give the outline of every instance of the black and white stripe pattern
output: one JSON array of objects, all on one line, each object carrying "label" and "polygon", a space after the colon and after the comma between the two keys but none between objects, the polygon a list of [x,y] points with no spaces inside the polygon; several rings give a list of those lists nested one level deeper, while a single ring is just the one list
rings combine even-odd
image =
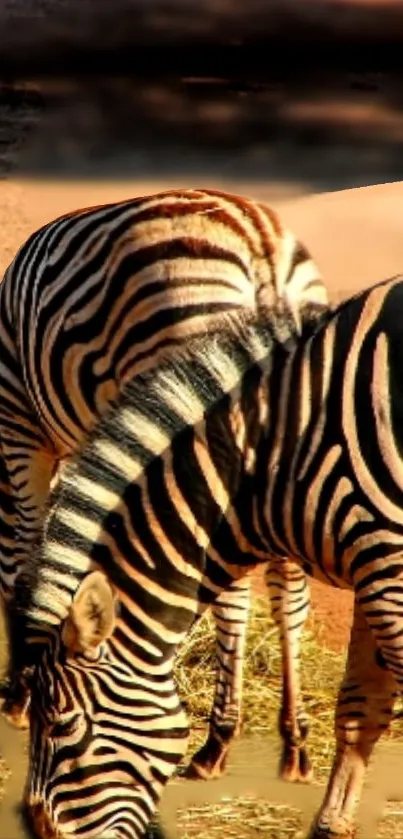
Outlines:
[{"label": "black and white stripe pattern", "polygon": [[[173,654],[197,616],[249,566],[253,554],[255,562],[268,557],[264,543],[243,525],[234,508],[227,507],[237,487],[249,482],[253,461],[244,455],[254,450],[261,421],[256,387],[263,374],[254,359],[263,359],[274,340],[266,322],[260,331],[254,326],[237,334],[237,320],[233,318],[225,341],[222,330],[188,346],[187,351],[130,381],[119,406],[97,424],[79,458],[64,469],[46,525],[46,537],[34,562],[19,579],[19,629],[28,620],[37,641],[42,631],[49,645],[33,683],[30,807],[37,834],[51,834],[53,824],[63,835],[141,837],[164,784],[186,748],[187,727],[172,678]],[[80,592],[89,584],[89,601],[82,607],[89,620],[83,638],[71,609],[73,597],[80,611]],[[118,594],[119,612],[112,639],[99,647],[103,626],[113,607],[113,591]],[[296,341],[285,319],[276,331],[285,343]],[[101,567],[108,570],[106,592],[97,593]],[[77,807],[75,793],[78,782],[86,804]],[[102,619],[93,636],[91,616],[97,613]],[[63,644],[58,631],[63,620]],[[219,410],[208,411],[219,400]],[[85,709],[78,707],[82,696]],[[102,765],[95,757],[102,753]]]},{"label": "black and white stripe pattern", "polygon": [[224,341],[223,335],[130,382],[118,406],[102,420],[78,459],[66,469],[39,548],[40,561],[21,585],[20,616],[28,633],[42,633],[43,647],[37,667],[33,695],[31,760],[28,803],[38,836],[74,836],[125,839],[141,836],[164,784],[186,747],[186,726],[171,678],[173,654],[199,612],[255,562],[271,557],[279,565],[290,555],[306,571],[337,586],[351,586],[355,593],[355,614],[347,666],[336,711],[337,748],[333,771],[313,836],[352,836],[355,813],[368,760],[377,739],[390,722],[394,697],[403,684],[403,606],[402,351],[403,278],[396,278],[355,297],[330,316],[327,323],[305,342],[269,340],[268,331],[254,326]]},{"label": "black and white stripe pattern", "polygon": [[[284,228],[276,214],[267,207],[238,196],[203,190],[180,190],[72,213],[47,225],[29,238],[8,270],[0,291],[0,438],[4,475],[0,498],[0,589],[8,600],[12,596],[16,573],[30,556],[49,493],[50,482],[61,459],[71,456],[123,387],[136,373],[151,368],[191,337],[217,328],[226,313],[244,311],[261,315],[281,305],[293,315],[295,334],[312,324],[328,301],[317,269],[305,248]],[[216,774],[223,765],[224,744],[217,750],[217,738],[230,737],[239,727],[243,639],[247,615],[244,582],[214,604],[218,630],[218,683],[209,748],[195,760],[194,770],[205,776]],[[283,635],[286,686],[290,683],[295,669],[289,649],[298,642],[296,630],[287,618],[288,585],[283,585],[280,627]],[[24,725],[27,695],[14,692],[7,705],[9,719]],[[15,653],[20,632],[16,627],[16,643],[10,644]],[[295,727],[296,714],[291,707],[290,717]]]},{"label": "black and white stripe pattern", "polygon": [[217,327],[223,314],[236,310],[265,311],[279,300],[293,313],[297,333],[327,302],[326,291],[310,255],[281,224],[276,214],[265,206],[237,196],[205,190],[178,190],[69,214],[49,224],[31,236],[8,269],[0,289],[0,438],[15,507],[14,538],[4,532],[0,557],[0,585],[6,595],[11,590],[16,571],[33,542],[57,462],[77,450],[90,429],[118,395],[124,383],[165,356],[190,337]]}]

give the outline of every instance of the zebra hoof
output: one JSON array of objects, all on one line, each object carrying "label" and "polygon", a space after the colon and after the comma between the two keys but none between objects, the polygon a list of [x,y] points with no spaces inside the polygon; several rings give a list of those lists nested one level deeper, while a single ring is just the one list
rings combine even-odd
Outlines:
[{"label": "zebra hoof", "polygon": [[342,818],[333,818],[331,819],[324,817],[317,818],[312,826],[308,839],[353,839],[356,835],[356,828],[350,819]]},{"label": "zebra hoof", "polygon": [[182,776],[190,780],[212,780],[220,778],[225,772],[225,766],[226,760],[224,760],[214,765],[207,763],[203,764],[194,760],[187,766],[182,774]]},{"label": "zebra hoof", "polygon": [[228,751],[228,747],[218,742],[214,737],[210,737],[206,743],[193,757],[190,763],[185,769],[183,773],[184,777],[189,779],[208,780],[216,779],[220,777],[225,773]]},{"label": "zebra hoof", "polygon": [[299,782],[302,783],[311,783],[314,775],[312,766],[305,747],[290,746],[285,748],[281,762],[279,774],[282,780],[293,783]]}]

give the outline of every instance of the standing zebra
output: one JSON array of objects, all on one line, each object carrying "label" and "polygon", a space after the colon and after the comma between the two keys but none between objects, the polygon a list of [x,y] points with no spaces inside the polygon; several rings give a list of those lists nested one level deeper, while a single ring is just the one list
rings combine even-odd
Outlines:
[{"label": "standing zebra", "polygon": [[27,806],[38,837],[128,839],[142,836],[164,786],[186,748],[187,727],[172,677],[173,654],[197,615],[254,562],[264,561],[269,553],[280,570],[285,556],[291,556],[307,573],[336,586],[354,588],[355,611],[347,665],[336,708],[336,754],[327,792],[311,836],[350,839],[365,773],[374,745],[391,720],[394,697],[403,685],[403,397],[401,379],[403,364],[403,277],[381,283],[344,304],[308,340],[296,341],[279,315],[271,340],[267,324],[230,328],[228,337],[196,341],[173,360],[130,381],[118,405],[100,421],[82,452],[64,471],[35,560],[19,580],[16,602],[21,629],[37,655],[32,699],[31,746]]},{"label": "standing zebra", "polygon": [[[91,429],[134,375],[155,366],[158,360],[172,354],[188,339],[218,327],[226,314],[243,310],[271,317],[272,307],[284,305],[293,315],[295,334],[311,324],[327,303],[325,288],[309,255],[269,208],[237,196],[205,190],[180,190],[64,215],[33,234],[15,257],[0,288],[0,441],[3,459],[0,463],[1,521],[0,587],[6,600],[11,598],[16,576],[32,552],[49,495],[50,482],[60,461],[76,453]],[[238,727],[243,643],[247,613],[247,585],[236,580],[231,590],[213,605],[218,634],[219,671],[209,741],[194,761],[193,770],[204,777],[216,774],[223,769],[227,743]],[[285,667],[283,725],[286,748],[284,775],[292,778],[308,772],[300,763],[300,748],[294,744],[303,720],[296,669],[300,629],[308,604],[304,577],[296,570],[303,583],[294,586],[285,577],[272,583],[283,587],[275,602],[275,613],[281,628]],[[6,707],[14,721],[21,723],[28,695],[17,698],[15,690]],[[18,672],[18,626],[16,641],[11,643],[14,670]],[[300,608],[297,626],[287,614],[295,611],[295,597]]]}]

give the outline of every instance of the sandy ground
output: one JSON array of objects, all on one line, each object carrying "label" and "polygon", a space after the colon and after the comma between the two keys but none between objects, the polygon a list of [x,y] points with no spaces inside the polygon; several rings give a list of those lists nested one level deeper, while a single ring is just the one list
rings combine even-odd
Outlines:
[{"label": "sandy ground", "polygon": [[[289,189],[283,195],[277,184],[273,190],[270,183],[237,181],[225,182],[221,180],[216,186],[244,193],[271,203],[280,211],[285,221],[312,250],[326,280],[332,299],[336,301],[379,279],[399,273],[403,265],[403,240],[400,215],[403,199],[403,182],[329,193],[298,195],[290,200]],[[134,195],[145,194],[177,186],[194,186],[196,182],[188,176],[181,178],[121,182],[81,181],[48,182],[29,180],[15,180],[3,181],[0,188],[0,227],[1,233],[0,272],[8,265],[18,247],[33,230],[50,219],[74,208],[123,199]],[[336,650],[344,648],[349,636],[352,597],[349,592],[333,590],[315,581],[312,586],[312,600],[315,619],[321,628],[321,636],[328,645]],[[256,585],[258,592],[263,589],[258,578]]]}]

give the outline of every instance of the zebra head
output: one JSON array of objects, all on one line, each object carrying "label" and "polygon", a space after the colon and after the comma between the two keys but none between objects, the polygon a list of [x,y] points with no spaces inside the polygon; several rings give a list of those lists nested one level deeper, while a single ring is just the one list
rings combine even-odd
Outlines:
[{"label": "zebra head", "polygon": [[158,802],[163,786],[187,747],[187,726],[171,676],[172,662],[167,660],[137,672],[132,659],[129,667],[125,655],[125,637],[118,625],[115,594],[105,576],[98,570],[86,576],[77,593],[59,634],[43,651],[33,679],[30,716],[31,732],[30,758],[25,800],[28,819],[36,835],[42,839],[132,839],[143,835]]}]

